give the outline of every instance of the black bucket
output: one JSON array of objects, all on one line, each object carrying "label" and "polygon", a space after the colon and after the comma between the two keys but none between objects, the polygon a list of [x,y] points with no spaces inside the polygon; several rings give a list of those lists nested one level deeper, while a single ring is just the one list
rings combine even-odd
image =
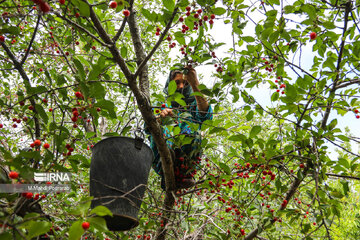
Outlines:
[{"label": "black bucket", "polygon": [[153,154],[149,146],[146,145],[141,138],[117,137],[109,137],[99,142],[93,147],[90,171],[90,195],[94,197],[91,204],[91,208],[101,205],[106,206],[113,213],[113,217],[105,216],[108,229],[112,231],[124,231],[129,230],[139,225],[137,216],[139,211],[146,188],[148,177],[152,162]]}]

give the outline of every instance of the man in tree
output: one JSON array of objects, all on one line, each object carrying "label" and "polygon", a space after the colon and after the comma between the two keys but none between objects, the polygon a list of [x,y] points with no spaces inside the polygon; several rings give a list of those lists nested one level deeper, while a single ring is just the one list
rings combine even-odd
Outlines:
[{"label": "man in tree", "polygon": [[[196,172],[196,164],[200,162],[201,148],[200,150],[201,138],[199,132],[201,125],[205,120],[212,119],[212,108],[204,97],[191,95],[194,92],[200,92],[199,87],[199,81],[195,69],[189,66],[185,68],[186,74],[179,70],[175,70],[171,71],[168,78],[163,91],[169,98],[169,86],[171,81],[176,82],[176,92],[180,93],[185,97],[181,99],[186,103],[184,107],[176,101],[172,101],[170,107],[163,104],[161,111],[157,110],[158,114],[158,120],[163,126],[163,134],[167,140],[167,144],[172,154],[172,158],[174,162],[174,168],[176,184],[178,189],[193,187],[195,183],[193,177]],[[160,156],[152,136],[150,136],[150,145],[154,153],[153,168],[161,177],[161,187],[165,190],[165,185]],[[168,117],[174,120],[173,125],[180,128],[180,133],[175,136],[171,136],[170,132],[164,121]],[[187,137],[191,144],[182,144]]]}]

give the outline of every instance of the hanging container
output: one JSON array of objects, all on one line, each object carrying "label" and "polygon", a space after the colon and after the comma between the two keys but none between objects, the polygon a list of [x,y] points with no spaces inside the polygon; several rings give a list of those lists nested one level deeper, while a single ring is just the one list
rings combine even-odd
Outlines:
[{"label": "hanging container", "polygon": [[143,138],[136,137],[135,139],[121,136],[122,137],[110,137],[100,141],[93,147],[90,171],[90,195],[94,197],[91,204],[91,208],[101,205],[106,206],[113,213],[113,217],[109,216],[105,216],[106,223],[109,230],[114,231],[126,231],[138,226],[139,222],[137,217],[147,185],[148,177],[152,162],[153,156],[152,150],[143,142]]}]

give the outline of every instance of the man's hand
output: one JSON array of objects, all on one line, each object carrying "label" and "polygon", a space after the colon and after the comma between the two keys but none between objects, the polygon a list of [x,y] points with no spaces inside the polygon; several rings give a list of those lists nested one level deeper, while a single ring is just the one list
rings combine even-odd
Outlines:
[{"label": "man's hand", "polygon": [[160,114],[161,117],[172,116],[170,117],[174,116],[172,110],[173,109],[167,108],[166,108],[162,110]]},{"label": "man's hand", "polygon": [[197,77],[196,70],[190,66],[187,66],[186,69],[188,70],[187,74],[184,74],[184,80],[185,80],[189,83],[192,88],[194,88],[194,87],[199,85],[199,82]]}]

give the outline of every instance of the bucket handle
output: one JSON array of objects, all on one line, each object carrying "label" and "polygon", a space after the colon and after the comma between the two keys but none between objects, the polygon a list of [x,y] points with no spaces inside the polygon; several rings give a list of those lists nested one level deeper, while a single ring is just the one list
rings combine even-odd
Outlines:
[{"label": "bucket handle", "polygon": [[[135,140],[135,148],[138,148],[136,149],[141,150],[142,146],[145,136],[143,132],[142,133],[141,129],[138,128],[135,132],[134,130]],[[141,135],[142,136],[138,136],[137,133],[140,133]]]}]

